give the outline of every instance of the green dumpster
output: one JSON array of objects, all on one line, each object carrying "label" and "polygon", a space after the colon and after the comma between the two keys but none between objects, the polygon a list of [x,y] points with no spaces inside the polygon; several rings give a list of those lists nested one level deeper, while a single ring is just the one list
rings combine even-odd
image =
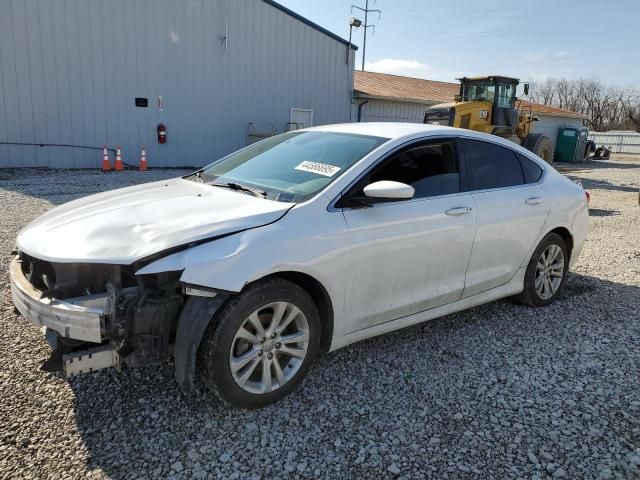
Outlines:
[{"label": "green dumpster", "polygon": [[578,162],[583,160],[585,156],[586,143],[588,134],[588,128],[583,126],[578,127],[573,126],[569,127],[561,127],[558,132],[554,157],[555,161],[564,162]]}]

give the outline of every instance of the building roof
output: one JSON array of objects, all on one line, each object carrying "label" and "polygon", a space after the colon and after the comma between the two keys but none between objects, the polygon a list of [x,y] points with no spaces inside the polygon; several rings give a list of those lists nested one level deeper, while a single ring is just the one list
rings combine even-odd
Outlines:
[{"label": "building roof", "polygon": [[519,100],[521,106],[525,107],[530,106],[533,113],[546,115],[585,119],[587,116],[581,113],[571,111],[562,109],[555,107],[532,102],[522,99]]},{"label": "building roof", "polygon": [[298,20],[327,35],[332,38],[357,51],[358,47],[332,32],[317,24],[295,12],[280,4],[275,1],[271,0],[262,0],[266,3],[276,8]]},{"label": "building roof", "polygon": [[[354,96],[361,98],[367,98],[412,103],[422,103],[429,105],[446,102],[452,102],[458,93],[460,88],[458,83],[443,82],[381,73],[362,71],[354,71]],[[582,114],[524,100],[519,100],[521,106],[531,107],[533,113],[555,116],[561,116],[573,118],[587,118]]]},{"label": "building roof", "polygon": [[459,88],[458,84],[395,75],[355,70],[354,75],[354,91],[357,96],[415,103],[423,103],[430,104],[453,101],[453,96],[459,93]]}]

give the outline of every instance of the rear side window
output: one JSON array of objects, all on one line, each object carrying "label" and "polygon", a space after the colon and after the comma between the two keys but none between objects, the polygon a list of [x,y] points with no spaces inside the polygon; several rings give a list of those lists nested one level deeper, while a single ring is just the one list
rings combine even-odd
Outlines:
[{"label": "rear side window", "polygon": [[524,174],[525,179],[525,183],[529,184],[538,182],[542,175],[543,169],[531,160],[522,155],[518,154],[517,155],[520,160]]},{"label": "rear side window", "polygon": [[464,139],[462,142],[463,146],[471,173],[473,189],[480,190],[498,188],[521,185],[525,183],[523,172],[519,159],[514,152],[507,148],[484,141]]}]

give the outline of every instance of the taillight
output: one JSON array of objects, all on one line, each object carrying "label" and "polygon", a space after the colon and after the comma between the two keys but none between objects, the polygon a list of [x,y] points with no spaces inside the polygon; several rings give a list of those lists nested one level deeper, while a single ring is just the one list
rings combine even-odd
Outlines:
[{"label": "taillight", "polygon": [[585,195],[587,203],[588,204],[590,203],[591,197],[590,193],[589,192],[585,190]]}]

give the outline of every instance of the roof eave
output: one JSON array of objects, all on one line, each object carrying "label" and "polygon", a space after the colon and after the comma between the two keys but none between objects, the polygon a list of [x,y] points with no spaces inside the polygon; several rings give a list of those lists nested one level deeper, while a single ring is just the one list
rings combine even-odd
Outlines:
[{"label": "roof eave", "polygon": [[588,118],[587,116],[582,114],[576,113],[549,112],[543,111],[537,111],[532,109],[532,114],[564,118],[569,118],[581,120],[584,120]]},{"label": "roof eave", "polygon": [[363,99],[372,100],[391,101],[401,103],[416,103],[425,105],[429,106],[445,102],[444,100],[429,100],[419,99],[404,97],[393,97],[374,95],[365,93],[360,91],[354,90],[354,97]]},{"label": "roof eave", "polygon": [[358,50],[357,46],[345,39],[306,18],[273,0],[262,0],[266,3],[276,8],[298,20],[327,35],[332,38],[349,47],[354,50]]}]

